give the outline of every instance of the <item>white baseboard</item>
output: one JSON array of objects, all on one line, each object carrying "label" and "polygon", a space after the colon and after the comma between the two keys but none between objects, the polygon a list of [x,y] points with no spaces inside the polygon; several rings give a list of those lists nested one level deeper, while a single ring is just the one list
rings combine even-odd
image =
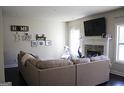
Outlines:
[{"label": "white baseboard", "polygon": [[124,73],[122,72],[117,71],[115,70],[111,70],[110,74],[111,73],[116,75],[123,76],[124,78]]},{"label": "white baseboard", "polygon": [[18,64],[11,64],[9,65],[5,65],[5,68],[9,68],[18,67]]},{"label": "white baseboard", "polygon": [[12,82],[2,82],[4,83],[0,83],[0,86],[12,86]]}]

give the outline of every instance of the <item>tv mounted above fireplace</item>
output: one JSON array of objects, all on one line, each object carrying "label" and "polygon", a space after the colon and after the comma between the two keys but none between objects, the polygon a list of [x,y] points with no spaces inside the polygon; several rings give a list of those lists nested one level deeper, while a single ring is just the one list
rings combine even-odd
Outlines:
[{"label": "tv mounted above fireplace", "polygon": [[106,34],[106,22],[104,17],[101,18],[93,19],[92,20],[84,21],[84,30],[85,36],[101,36],[105,34]]}]

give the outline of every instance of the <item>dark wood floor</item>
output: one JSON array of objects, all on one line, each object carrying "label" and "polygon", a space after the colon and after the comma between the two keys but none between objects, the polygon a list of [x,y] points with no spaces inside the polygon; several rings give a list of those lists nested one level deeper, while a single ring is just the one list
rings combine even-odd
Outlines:
[{"label": "dark wood floor", "polygon": [[109,81],[99,85],[100,86],[124,86],[124,77],[112,74],[110,74],[110,80]]},{"label": "dark wood floor", "polygon": [[[12,82],[12,85],[15,86],[26,86],[27,85],[23,78],[19,72],[18,68],[9,68],[5,69],[5,78],[6,82]],[[99,85],[97,86],[124,86],[124,77],[118,76],[119,75],[110,74],[110,80],[109,81]]]},{"label": "dark wood floor", "polygon": [[6,68],[5,71],[5,81],[8,82],[12,82],[12,85],[15,86],[26,86],[27,85],[19,71],[18,68],[14,67],[16,68]]}]

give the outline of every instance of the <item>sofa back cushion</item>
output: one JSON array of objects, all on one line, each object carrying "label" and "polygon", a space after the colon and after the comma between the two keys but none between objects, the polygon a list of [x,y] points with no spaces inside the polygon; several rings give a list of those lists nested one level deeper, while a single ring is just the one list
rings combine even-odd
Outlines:
[{"label": "sofa back cushion", "polygon": [[47,60],[43,61],[39,60],[36,65],[37,68],[44,69],[58,67],[70,65],[74,65],[73,64],[70,60],[59,59],[57,60]]},{"label": "sofa back cushion", "polygon": [[72,61],[74,64],[85,63],[89,63],[90,61],[90,59],[88,58],[79,58],[77,59],[72,59]]},{"label": "sofa back cushion", "polygon": [[105,60],[110,60],[107,56],[103,55],[94,57],[89,58],[92,60],[90,61],[94,61]]}]

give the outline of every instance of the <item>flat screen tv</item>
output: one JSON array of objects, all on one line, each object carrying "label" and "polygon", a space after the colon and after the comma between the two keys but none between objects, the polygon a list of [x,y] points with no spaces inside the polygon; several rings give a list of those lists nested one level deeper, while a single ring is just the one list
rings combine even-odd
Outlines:
[{"label": "flat screen tv", "polygon": [[104,17],[95,19],[92,20],[84,21],[84,30],[85,36],[103,36],[101,35],[106,34],[106,22]]}]

